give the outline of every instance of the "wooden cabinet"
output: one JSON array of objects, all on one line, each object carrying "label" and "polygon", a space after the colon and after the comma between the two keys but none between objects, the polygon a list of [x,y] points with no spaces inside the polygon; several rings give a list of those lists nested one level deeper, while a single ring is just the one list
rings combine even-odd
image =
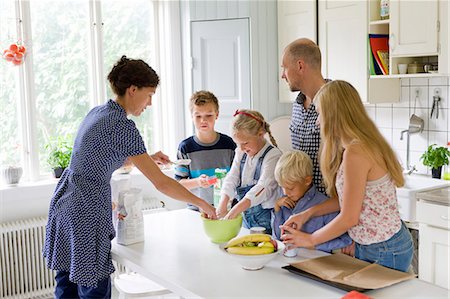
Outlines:
[{"label": "wooden cabinet", "polygon": [[393,79],[380,78],[377,80],[369,80],[368,45],[368,2],[356,0],[350,1],[319,0],[319,43],[322,53],[322,70],[324,77],[336,80],[337,79],[348,81],[358,90],[363,102],[369,102],[373,103],[382,102],[394,102],[399,100],[400,82],[399,78]]},{"label": "wooden cabinet", "polygon": [[[385,34],[389,36],[389,76],[398,77],[426,77],[446,75],[450,73],[449,55],[449,36],[450,28],[448,20],[450,12],[448,0],[434,0],[420,1],[398,0],[390,0],[390,18],[387,20],[380,20],[380,15],[379,0],[369,0],[369,33],[381,34]],[[398,67],[399,64],[410,64],[415,62],[422,64],[430,64],[434,68],[432,73],[426,73],[421,69],[422,73],[406,74],[399,74]]]},{"label": "wooden cabinet", "polygon": [[[278,49],[280,64],[281,66],[281,59],[285,48],[288,44],[297,39],[302,37],[311,39],[317,43],[317,37],[316,15],[317,9],[315,0],[297,1],[291,1],[277,0],[278,26]],[[298,94],[298,92],[290,92],[288,84],[281,78],[281,68],[279,74],[279,101],[283,103],[293,102]]]},{"label": "wooden cabinet", "polygon": [[390,3],[390,49],[392,56],[429,56],[438,55],[438,37],[439,33],[438,10],[438,0],[419,1],[401,0],[392,0]]},{"label": "wooden cabinet", "polygon": [[450,220],[449,216],[450,212],[450,207],[441,205],[420,201],[417,204],[417,219],[419,223],[419,278],[445,288],[450,289],[450,277],[449,273],[450,269]]},{"label": "wooden cabinet", "polygon": [[[366,63],[361,63],[367,61],[367,5],[365,1],[331,1],[319,1],[319,45],[322,51],[322,72],[325,78],[345,80],[352,84],[362,96],[367,94],[367,70]],[[363,96],[364,100],[368,98]]]}]

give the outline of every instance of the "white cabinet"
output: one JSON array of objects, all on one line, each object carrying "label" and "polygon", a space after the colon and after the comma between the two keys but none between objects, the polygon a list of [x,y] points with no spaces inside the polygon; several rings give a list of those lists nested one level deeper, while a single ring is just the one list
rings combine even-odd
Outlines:
[{"label": "white cabinet", "polygon": [[450,220],[449,216],[450,212],[450,208],[447,206],[421,201],[417,202],[417,219],[419,222],[419,278],[445,288],[450,289],[450,265]]},{"label": "white cabinet", "polygon": [[438,0],[417,1],[403,0],[390,0],[390,47],[392,56],[425,56],[438,55],[438,36],[439,32],[438,13]]},{"label": "white cabinet", "polygon": [[368,45],[368,25],[369,21],[368,12],[368,2],[356,0],[351,1],[319,0],[319,43],[322,53],[322,70],[324,77],[329,78],[334,80],[338,79],[348,81],[358,90],[363,102],[369,102],[373,103],[382,102],[391,102],[398,101],[400,89],[400,82],[399,78],[393,79],[380,78],[376,80],[369,80]]},{"label": "white cabinet", "polygon": [[[426,77],[446,75],[450,73],[449,57],[450,53],[449,35],[450,29],[448,18],[450,14],[450,10],[448,0],[433,0],[421,1],[399,0],[390,0],[390,18],[387,20],[380,20],[379,7],[380,0],[369,0],[369,33],[384,34],[389,35],[389,75],[392,77]],[[433,65],[435,73],[423,73],[425,72],[410,74],[399,74],[398,69],[398,64],[410,64],[415,62]]]},{"label": "white cabinet", "polygon": [[[293,41],[299,38],[308,38],[316,42],[317,31],[316,20],[316,13],[317,9],[315,0],[297,1],[291,1],[277,0],[278,26],[278,51],[281,66],[281,57],[286,46]],[[280,67],[279,80],[279,101],[283,103],[293,102],[298,94],[298,92],[290,92],[288,84],[283,80],[281,78],[281,69]]]},{"label": "white cabinet", "polygon": [[368,101],[366,95],[368,90],[367,60],[367,5],[365,1],[349,1],[321,0],[319,3],[319,45],[322,52],[322,72],[324,77],[334,80],[338,79],[348,81],[358,90],[364,101]]}]

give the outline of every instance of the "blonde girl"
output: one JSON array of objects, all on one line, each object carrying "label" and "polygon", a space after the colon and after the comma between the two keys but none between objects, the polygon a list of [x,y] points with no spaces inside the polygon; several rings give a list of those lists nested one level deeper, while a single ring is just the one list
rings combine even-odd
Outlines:
[{"label": "blonde girl", "polygon": [[[264,227],[267,233],[271,233],[271,212],[274,206],[275,200],[281,196],[280,191],[274,177],[274,171],[276,163],[281,155],[281,151],[277,147],[276,142],[271,133],[269,124],[265,121],[263,116],[259,112],[252,110],[237,110],[234,116],[232,127],[232,135],[233,139],[237,145],[237,148],[231,168],[224,181],[221,192],[221,200],[216,212],[218,216],[227,219],[232,219],[244,211],[244,226],[248,228],[256,226]],[[231,210],[227,211],[228,205],[231,199],[234,199]],[[264,137],[267,132],[272,144],[269,143]]]},{"label": "blonde girl", "polygon": [[[329,240],[347,231],[355,243],[354,254],[357,258],[402,271],[407,271],[411,263],[413,252],[413,243],[410,233],[400,218],[395,187],[401,187],[404,183],[401,167],[392,149],[380,133],[365,111],[358,93],[353,86],[344,81],[332,81],[321,88],[315,98],[318,110],[321,135],[323,141],[320,159],[321,170],[328,193],[333,199],[315,207],[302,215],[290,217],[282,228],[291,233],[283,236],[286,243],[304,247],[311,247]],[[293,228],[294,224],[301,226],[308,217],[319,215],[333,208],[341,211],[336,218],[321,229],[311,234],[305,234]]]}]

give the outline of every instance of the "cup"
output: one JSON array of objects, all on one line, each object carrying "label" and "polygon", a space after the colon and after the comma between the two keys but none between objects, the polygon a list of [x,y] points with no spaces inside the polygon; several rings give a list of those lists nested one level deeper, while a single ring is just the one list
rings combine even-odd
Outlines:
[{"label": "cup", "polygon": [[298,248],[297,247],[291,248],[288,247],[290,246],[286,246],[284,251],[283,254],[286,257],[296,257],[298,252]]},{"label": "cup", "polygon": [[408,64],[398,64],[398,70],[399,74],[406,74],[407,72]]}]

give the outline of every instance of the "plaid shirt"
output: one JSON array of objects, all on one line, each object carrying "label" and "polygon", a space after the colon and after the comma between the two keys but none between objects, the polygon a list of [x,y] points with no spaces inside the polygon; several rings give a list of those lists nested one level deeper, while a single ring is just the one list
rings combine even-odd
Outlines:
[{"label": "plaid shirt", "polygon": [[301,91],[293,104],[292,117],[290,126],[292,145],[294,149],[300,150],[308,154],[312,160],[313,164],[313,182],[319,192],[325,193],[325,187],[322,181],[322,177],[318,160],[318,153],[321,140],[320,135],[320,128],[316,124],[318,116],[313,102],[308,109],[305,109],[303,103],[305,101],[306,97]]}]

